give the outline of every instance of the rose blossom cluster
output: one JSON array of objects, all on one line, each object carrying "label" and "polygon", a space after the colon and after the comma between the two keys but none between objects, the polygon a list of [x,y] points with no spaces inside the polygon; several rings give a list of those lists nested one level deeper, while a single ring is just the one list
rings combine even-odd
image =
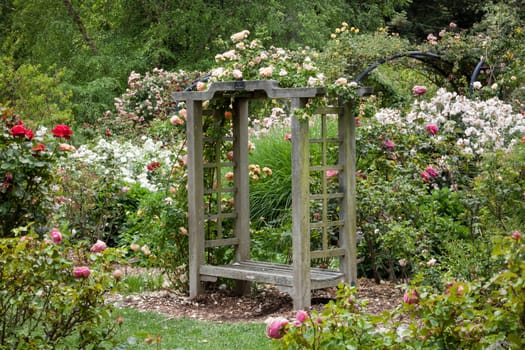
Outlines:
[{"label": "rose blossom cluster", "polygon": [[[449,92],[442,88],[429,100],[416,100],[409,112],[405,114],[399,110],[390,108],[382,109],[376,113],[375,118],[380,124],[395,126],[398,133],[408,135],[415,132],[428,133],[436,137],[436,141],[442,140],[447,136],[455,138],[457,144],[464,154],[475,154],[480,155],[486,152],[500,151],[508,151],[517,143],[525,131],[525,118],[519,113],[514,113],[511,106],[496,98],[492,98],[488,100],[473,100],[453,92]],[[457,138],[458,130],[462,131]]]},{"label": "rose blossom cluster", "polygon": [[[87,266],[78,266],[73,268],[72,275],[77,279],[84,279],[90,276],[91,272],[90,268]],[[58,228],[52,228],[49,233],[50,240],[48,239],[44,240],[48,243],[60,244],[63,240],[63,236]],[[98,239],[90,248],[90,252],[94,253],[98,253],[103,251],[107,249],[106,243]],[[117,269],[114,271],[113,275],[116,280],[120,279],[122,275],[121,271]],[[20,240],[26,240],[31,239],[31,237],[23,236]]]},{"label": "rose blossom cluster", "polygon": [[74,153],[62,164],[63,170],[75,175],[78,167],[78,162],[90,167],[97,173],[104,175],[108,175],[111,170],[115,179],[127,185],[137,183],[143,188],[147,189],[153,192],[157,191],[159,187],[158,183],[148,175],[152,170],[156,170],[161,164],[169,168],[179,163],[180,159],[175,159],[174,155],[162,142],[143,137],[141,145],[137,145],[131,142],[120,142],[116,140],[109,141],[101,138],[95,146],[83,145]]}]

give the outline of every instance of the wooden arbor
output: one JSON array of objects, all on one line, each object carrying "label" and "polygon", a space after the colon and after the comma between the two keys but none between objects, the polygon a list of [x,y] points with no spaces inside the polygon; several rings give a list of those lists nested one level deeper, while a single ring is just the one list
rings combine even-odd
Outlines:
[{"label": "wooden arbor", "polygon": [[[321,111],[315,117],[322,118],[321,134],[317,137],[310,138],[308,121],[302,121],[293,113],[299,108],[303,108],[309,99],[322,97],[325,93],[323,88],[280,88],[276,81],[263,80],[213,83],[207,91],[194,91],[173,93],[172,98],[177,101],[185,101],[187,112],[188,181],[189,269],[190,297],[195,297],[203,291],[202,281],[215,281],[218,277],[237,280],[238,292],[248,292],[249,282],[259,282],[273,284],[292,295],[295,310],[309,307],[311,302],[311,290],[335,286],[342,281],[355,283],[357,272],[356,264],[355,159],[355,121],[350,112],[350,104]],[[275,264],[250,260],[250,236],[248,140],[248,108],[250,100],[262,98],[281,99],[291,99],[292,129],[292,238],[293,260],[292,265]],[[233,159],[224,162],[219,156],[213,161],[204,161],[203,145],[211,140],[203,134],[203,101],[213,101],[222,98],[231,98],[233,133],[230,139],[233,149]],[[215,265],[205,262],[206,250],[226,246],[234,246],[234,263],[227,265]],[[230,166],[233,171],[232,181],[227,184],[217,181],[207,189],[204,185],[204,174],[211,169],[220,177]],[[311,268],[312,259],[329,259],[339,257],[338,269]],[[338,135],[330,138],[326,131],[326,121],[329,114],[338,114]],[[314,146],[321,150],[322,160],[320,164],[310,164],[310,147]],[[317,177],[320,190],[316,193],[311,193],[311,178],[314,173]],[[230,210],[226,210],[221,199],[225,193],[233,199]],[[336,164],[328,164],[329,149],[338,151]],[[330,189],[328,174],[334,174],[338,184],[335,191]],[[337,217],[329,213],[328,208],[332,201],[336,201]],[[319,209],[312,221],[311,202]],[[314,231],[318,243],[314,246],[310,240]],[[209,236],[210,226],[215,233]],[[227,234],[227,227],[231,227],[231,234]],[[217,146],[217,153],[221,153],[221,148]],[[215,202],[211,206],[206,200]],[[329,242],[336,242],[335,247]]]}]

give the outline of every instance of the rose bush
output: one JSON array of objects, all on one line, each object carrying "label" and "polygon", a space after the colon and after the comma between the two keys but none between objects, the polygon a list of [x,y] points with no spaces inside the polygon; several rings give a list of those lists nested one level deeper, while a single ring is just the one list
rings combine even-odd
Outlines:
[{"label": "rose bush", "polygon": [[49,232],[50,239],[39,239],[32,230],[15,229],[18,237],[0,239],[0,318],[2,322],[2,332],[0,332],[0,349],[31,349],[86,348],[108,349],[114,346],[111,339],[117,330],[116,316],[113,307],[105,302],[106,294],[116,290],[118,278],[114,277],[114,264],[122,262],[123,250],[109,248],[97,253],[90,253],[88,245],[84,242],[73,246],[67,237],[72,233],[62,233],[56,228]]},{"label": "rose bush", "polygon": [[35,132],[25,126],[22,120],[11,110],[0,105],[0,223],[0,237],[12,236],[12,229],[32,223],[37,231],[41,233],[45,231],[53,203],[52,192],[52,185],[56,177],[55,165],[58,159],[65,157],[72,148],[63,149],[61,145],[71,137],[72,131],[67,125],[58,125],[52,132],[54,137],[50,139],[46,128],[41,128]]},{"label": "rose bush", "polygon": [[381,349],[474,349],[497,348],[520,349],[525,345],[525,263],[525,245],[521,233],[514,231],[506,236],[496,238],[491,260],[496,266],[496,271],[489,279],[473,281],[444,280],[442,291],[427,285],[420,285],[417,278],[413,282],[411,288],[406,291],[401,304],[393,310],[379,315],[372,315],[365,311],[368,300],[360,300],[355,297],[355,288],[343,284],[339,286],[336,301],[331,301],[320,311],[313,311],[309,317],[305,318],[302,312],[298,313],[294,323],[282,318],[270,320],[267,327],[267,335],[275,339],[274,344],[277,349],[356,349],[360,348]]}]

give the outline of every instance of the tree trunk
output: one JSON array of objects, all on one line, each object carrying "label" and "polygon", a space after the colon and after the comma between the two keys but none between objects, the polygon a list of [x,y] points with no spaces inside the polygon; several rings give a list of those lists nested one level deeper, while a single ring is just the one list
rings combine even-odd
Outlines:
[{"label": "tree trunk", "polygon": [[93,40],[89,35],[79,15],[75,11],[72,4],[70,0],[64,0],[64,4],[67,8],[68,12],[77,26],[84,39],[87,43],[93,52],[94,54],[98,54],[98,50]]}]

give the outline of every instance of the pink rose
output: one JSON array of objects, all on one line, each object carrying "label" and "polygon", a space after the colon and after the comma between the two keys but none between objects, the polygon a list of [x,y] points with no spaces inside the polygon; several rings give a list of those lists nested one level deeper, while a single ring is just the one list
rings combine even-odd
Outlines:
[{"label": "pink rose", "polygon": [[415,96],[419,96],[425,94],[427,92],[427,88],[425,86],[421,86],[417,85],[412,88],[412,92]]},{"label": "pink rose", "polygon": [[426,129],[430,134],[435,135],[438,133],[438,126],[434,124],[428,124],[426,127]]},{"label": "pink rose", "polygon": [[408,304],[414,304],[418,302],[419,298],[419,296],[417,290],[414,289],[414,290],[407,291],[405,292],[403,297],[403,301]]},{"label": "pink rose", "polygon": [[326,178],[332,178],[338,175],[338,170],[327,170],[325,173]]},{"label": "pink rose", "polygon": [[522,237],[521,233],[517,230],[515,230],[512,235],[512,238],[516,240],[518,240]]},{"label": "pink rose", "polygon": [[83,278],[87,278],[90,274],[91,273],[89,268],[85,266],[80,266],[82,267],[76,267],[73,271],[73,276],[78,279]]},{"label": "pink rose", "polygon": [[122,272],[120,269],[116,269],[113,273],[114,278],[118,280],[121,278],[123,273]]},{"label": "pink rose", "polygon": [[106,249],[107,247],[106,243],[100,240],[97,240],[95,244],[90,248],[90,251],[95,253],[100,252]]},{"label": "pink rose", "polygon": [[431,177],[428,173],[427,171],[422,171],[420,175],[423,180],[427,183],[429,183],[431,178]]},{"label": "pink rose", "polygon": [[301,323],[304,323],[309,317],[307,312],[303,310],[299,310],[296,315],[296,320]]},{"label": "pink rose", "polygon": [[437,171],[430,166],[428,166],[425,171],[430,177],[434,178],[438,177],[438,175]]},{"label": "pink rose", "polygon": [[395,143],[392,141],[388,139],[384,142],[384,148],[388,150],[393,150],[395,147]]},{"label": "pink rose", "polygon": [[287,319],[286,319],[282,317],[278,317],[276,318],[270,318],[267,322],[266,332],[268,337],[274,339],[279,339],[283,337],[283,336],[286,332],[286,326],[289,324]]},{"label": "pink rose", "polygon": [[59,244],[60,243],[62,239],[62,235],[58,229],[57,228],[53,228],[50,232],[50,237],[55,244]]},{"label": "pink rose", "polygon": [[286,134],[284,138],[285,138],[286,141],[291,141],[292,137],[291,134]]}]

